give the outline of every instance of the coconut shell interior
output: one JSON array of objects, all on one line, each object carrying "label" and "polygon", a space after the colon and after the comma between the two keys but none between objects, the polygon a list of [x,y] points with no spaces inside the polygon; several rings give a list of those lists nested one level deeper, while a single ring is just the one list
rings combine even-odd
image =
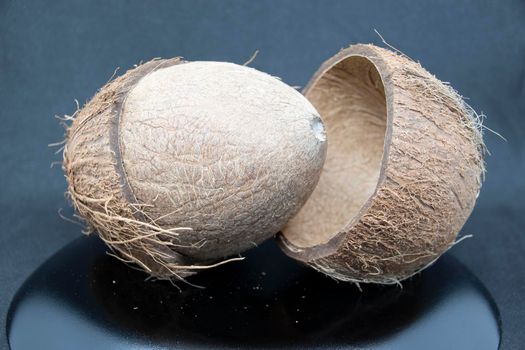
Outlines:
[{"label": "coconut shell interior", "polygon": [[473,209],[482,182],[484,148],[479,118],[455,90],[424,69],[421,65],[404,55],[371,45],[353,45],[327,60],[316,73],[303,92],[319,111],[326,124],[328,146],[326,163],[318,187],[303,209],[285,228],[278,238],[282,249],[288,255],[332,277],[345,281],[376,283],[398,283],[427,267],[454,244],[458,233]]},{"label": "coconut shell interior", "polygon": [[308,201],[298,214],[284,227],[283,234],[288,242],[299,248],[305,248],[322,245],[334,237],[355,218],[368,200],[374,193],[378,184],[385,145],[385,137],[387,126],[387,115],[385,91],[379,72],[368,58],[356,55],[344,58],[330,66],[313,80],[305,91],[307,97],[320,113],[325,124],[328,143],[326,161],[318,185]]}]

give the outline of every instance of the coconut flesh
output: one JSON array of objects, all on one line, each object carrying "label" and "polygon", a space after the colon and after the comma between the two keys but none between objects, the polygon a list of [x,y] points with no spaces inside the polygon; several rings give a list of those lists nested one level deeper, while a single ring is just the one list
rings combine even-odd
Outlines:
[{"label": "coconut flesh", "polygon": [[317,111],[300,93],[272,76],[244,66],[219,62],[185,62],[179,59],[150,61],[131,70],[107,84],[77,113],[67,133],[63,167],[68,181],[68,194],[75,208],[121,260],[134,264],[157,278],[183,277],[254,246],[278,232],[305,202],[317,183],[326,154],[326,140],[324,127]]},{"label": "coconut flesh", "polygon": [[426,267],[453,245],[458,233],[473,209],[480,188],[484,165],[483,158],[484,146],[477,116],[452,88],[442,83],[418,64],[405,56],[371,45],[354,45],[344,50],[324,63],[304,90],[304,94],[320,113],[325,123],[328,142],[327,158],[317,187],[301,211],[287,224],[279,238],[281,247],[285,253],[336,279],[355,282],[398,283]]}]

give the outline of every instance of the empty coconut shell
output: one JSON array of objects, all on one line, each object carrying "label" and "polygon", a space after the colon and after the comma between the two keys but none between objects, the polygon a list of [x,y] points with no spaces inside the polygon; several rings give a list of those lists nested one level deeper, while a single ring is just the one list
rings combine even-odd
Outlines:
[{"label": "empty coconut shell", "polygon": [[131,70],[107,84],[77,113],[67,132],[63,166],[68,182],[68,194],[77,211],[122,260],[135,264],[152,275],[161,278],[183,277],[199,269],[213,266],[214,262],[243,251],[274,235],[299,210],[315,187],[324,161],[326,148],[324,127],[316,110],[300,93],[274,77],[251,68],[224,62],[186,62],[179,59],[149,61]]},{"label": "empty coconut shell", "polygon": [[323,64],[303,91],[305,95],[321,114],[326,126],[328,143],[327,158],[317,187],[303,208],[286,226],[279,238],[281,246],[285,253],[336,279],[356,282],[397,283],[426,267],[454,244],[456,237],[472,210],[479,192],[484,171],[484,148],[479,120],[474,112],[451,87],[443,83],[415,62],[403,55],[371,45],[355,45],[343,50]]}]

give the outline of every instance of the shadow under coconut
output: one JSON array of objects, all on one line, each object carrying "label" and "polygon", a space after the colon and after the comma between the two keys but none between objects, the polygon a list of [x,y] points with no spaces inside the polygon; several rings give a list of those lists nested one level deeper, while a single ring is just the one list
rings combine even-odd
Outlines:
[{"label": "shadow under coconut", "polygon": [[497,349],[499,342],[499,315],[486,290],[472,274],[448,253],[424,273],[404,283],[402,287],[365,285],[361,293],[354,285],[335,281],[284,256],[274,242],[268,242],[248,252],[244,261],[224,265],[189,278],[189,282],[207,287],[203,290],[178,282],[179,290],[167,281],[144,281],[147,276],[142,272],[131,269],[105,253],[106,247],[95,237],[82,237],[70,244],[45,263],[27,280],[13,301],[8,317],[8,337],[12,349],[79,349],[132,347],[137,349],[168,348],[349,348],[399,349],[418,348],[432,349],[456,348]]}]

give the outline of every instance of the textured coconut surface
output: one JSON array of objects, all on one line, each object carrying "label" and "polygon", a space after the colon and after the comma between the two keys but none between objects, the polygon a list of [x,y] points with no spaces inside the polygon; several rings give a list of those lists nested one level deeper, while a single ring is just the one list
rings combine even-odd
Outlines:
[{"label": "textured coconut surface", "polygon": [[158,278],[181,278],[195,271],[228,261],[228,257],[254,247],[277,233],[302,206],[317,184],[326,153],[326,137],[324,127],[317,111],[299,92],[270,75],[242,65],[222,62],[188,62],[176,58],[167,60],[152,60],[134,68],[103,86],[97,94],[70,118],[63,150],[63,167],[68,183],[67,196],[88,226],[87,233],[97,232],[122,261],[131,263]]},{"label": "textured coconut surface", "polygon": [[329,144],[326,164],[317,187],[305,206],[285,227],[280,239],[286,253],[337,279],[356,282],[397,283],[424,269],[455,243],[456,237],[472,210],[480,190],[485,171],[484,158],[486,151],[482,137],[483,129],[481,117],[466,104],[458,93],[404,54],[372,45],[352,45],[326,61],[314,75],[303,92],[326,119]]},{"label": "textured coconut surface", "polygon": [[[110,78],[117,66],[121,67],[119,74],[142,60],[181,55],[193,60],[218,60],[244,63],[256,48],[261,51],[251,66],[281,77],[288,83],[304,87],[314,72],[327,57],[351,43],[360,42],[382,44],[372,28],[377,29],[389,42],[465,95],[472,106],[488,115],[485,125],[503,134],[508,143],[486,131],[485,141],[492,155],[486,158],[488,172],[475,208],[461,233],[475,235],[447,252],[443,258],[456,256],[485,284],[497,303],[502,319],[502,349],[520,349],[524,343],[525,301],[524,207],[525,189],[521,174],[525,172],[525,101],[523,80],[525,43],[524,7],[521,0],[502,3],[445,1],[431,2],[398,1],[394,2],[336,2],[321,6],[318,1],[231,3],[189,2],[159,2],[154,5],[140,1],[85,2],[79,1],[28,2],[4,0],[0,3],[0,101],[2,126],[0,130],[0,208],[0,314],[1,318],[0,347],[7,349],[4,320],[11,298],[22,283],[43,261],[70,241],[81,235],[81,227],[61,219],[56,213],[61,207],[66,217],[71,218],[72,212],[63,196],[67,184],[59,165],[49,169],[50,162],[61,160],[45,145],[62,139],[63,129],[52,116],[74,113],[74,98],[83,104]],[[270,249],[276,261],[280,261],[280,250]],[[323,298],[318,297],[319,310],[326,310]],[[439,260],[433,268],[441,268],[446,260]],[[407,303],[414,306],[414,296]]]}]

